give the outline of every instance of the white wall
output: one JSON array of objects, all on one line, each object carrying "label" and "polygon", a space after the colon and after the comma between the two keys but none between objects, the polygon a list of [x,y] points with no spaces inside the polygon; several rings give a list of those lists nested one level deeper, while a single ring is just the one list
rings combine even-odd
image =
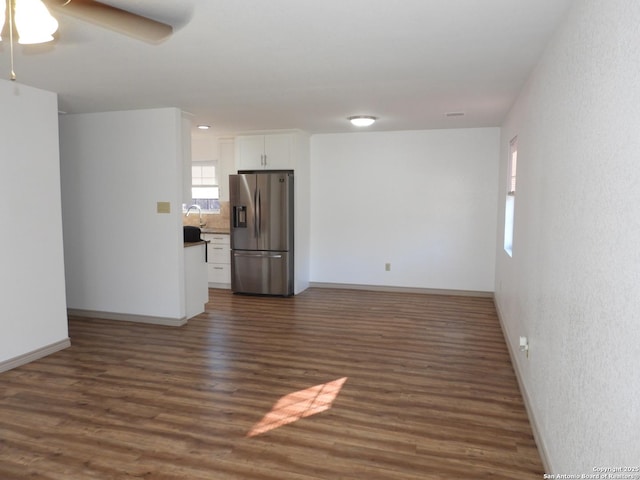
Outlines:
[{"label": "white wall", "polygon": [[0,217],[3,232],[0,238],[0,363],[57,344],[68,342],[64,276],[58,144],[57,98],[55,94],[0,79],[0,142],[2,149],[0,156]]},{"label": "white wall", "polygon": [[311,222],[310,197],[310,139],[306,133],[299,133],[296,137],[295,148],[292,153],[295,157],[295,173],[294,182],[295,196],[294,211],[295,237],[294,242],[295,280],[294,291],[297,295],[309,287],[310,270],[310,226]]},{"label": "white wall", "polygon": [[[553,473],[590,475],[595,467],[637,467],[640,457],[640,246],[640,34],[640,3],[635,0],[583,0],[573,3],[569,15],[554,38],[503,126],[501,142],[500,189],[506,193],[506,168],[509,139],[518,134],[518,162],[513,259],[509,258],[497,241],[496,299],[511,346],[516,349],[519,334],[530,338],[530,357],[517,353],[515,367],[519,372],[539,436],[539,444]],[[504,198],[501,194],[498,239],[502,238]]]},{"label": "white wall", "polygon": [[[496,208],[498,189],[499,128],[494,128],[313,135],[311,139],[311,282],[320,282],[452,290],[493,291],[496,232]],[[391,263],[391,271],[384,271],[386,262]]]},{"label": "white wall", "polygon": [[[184,291],[184,267],[181,208],[182,198],[182,138],[181,111],[171,108],[147,110],[68,115],[60,119],[61,149],[62,200],[67,278],[67,299],[69,308],[121,314],[130,314],[178,319],[185,316]],[[171,203],[171,214],[155,213],[158,201]]]}]

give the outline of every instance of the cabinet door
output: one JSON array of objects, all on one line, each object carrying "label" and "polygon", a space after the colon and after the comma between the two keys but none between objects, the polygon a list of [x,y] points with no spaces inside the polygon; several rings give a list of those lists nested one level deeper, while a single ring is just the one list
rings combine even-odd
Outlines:
[{"label": "cabinet door", "polygon": [[208,272],[208,282],[212,284],[217,284],[216,287],[228,286],[231,281],[230,264],[207,264]]},{"label": "cabinet door", "polygon": [[204,306],[208,301],[208,268],[205,262],[204,245],[198,245],[184,248],[184,257],[185,279],[184,283],[185,287],[185,300],[186,318],[189,319],[205,310]]},{"label": "cabinet door", "polygon": [[252,135],[250,136],[242,136],[236,138],[236,149],[238,166],[238,170],[257,170],[267,168],[264,164],[264,135]]},{"label": "cabinet door", "polygon": [[230,235],[226,234],[203,234],[203,238],[211,243],[207,244],[208,252],[208,263],[207,265],[209,286],[220,288],[229,288],[231,280],[230,271]]},{"label": "cabinet door", "polygon": [[293,135],[289,134],[276,134],[272,135],[266,135],[264,138],[266,161],[266,165],[267,169],[288,170],[294,169],[292,158],[293,140]]},{"label": "cabinet door", "polygon": [[230,234],[222,233],[206,233],[202,235],[204,239],[210,242],[210,244],[225,245],[228,247],[230,244]]}]

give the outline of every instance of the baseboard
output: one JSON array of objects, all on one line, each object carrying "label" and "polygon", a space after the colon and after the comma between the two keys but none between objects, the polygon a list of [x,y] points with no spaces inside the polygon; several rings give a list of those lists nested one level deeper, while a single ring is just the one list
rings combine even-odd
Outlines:
[{"label": "baseboard", "polygon": [[62,340],[21,355],[2,362],[0,362],[0,373],[13,369],[52,354],[64,349],[71,345],[70,339],[68,337]]},{"label": "baseboard", "polygon": [[377,285],[351,284],[318,282],[310,282],[310,287],[319,288],[330,288],[341,289],[362,290],[388,292],[405,293],[412,293],[436,295],[470,296],[479,297],[493,298],[494,293],[485,291],[454,290],[446,289],[432,289],[426,288],[404,287]]},{"label": "baseboard", "polygon": [[540,430],[538,422],[534,412],[528,391],[522,379],[522,375],[517,360],[517,354],[520,352],[515,350],[510,341],[511,337],[494,294],[494,303],[505,341],[507,345],[511,361],[517,380],[527,413],[536,444],[546,473],[554,472],[551,465],[549,454],[546,444]]},{"label": "baseboard", "polygon": [[209,282],[208,284],[208,288],[219,289],[223,289],[230,290],[231,288],[231,284],[229,283],[223,283]]},{"label": "baseboard", "polygon": [[109,312],[97,311],[78,309],[67,309],[68,316],[77,317],[123,321],[178,327],[187,324],[187,317],[179,318],[161,317],[130,314],[124,314]]}]

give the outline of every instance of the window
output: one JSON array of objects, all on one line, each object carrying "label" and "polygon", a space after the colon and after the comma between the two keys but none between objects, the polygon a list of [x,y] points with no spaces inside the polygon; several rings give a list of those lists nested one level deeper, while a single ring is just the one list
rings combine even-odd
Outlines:
[{"label": "window", "polygon": [[504,239],[504,248],[508,255],[512,257],[513,243],[514,211],[515,205],[516,180],[517,158],[517,136],[510,141],[509,148],[509,153],[507,169],[507,190],[505,204],[505,216]]},{"label": "window", "polygon": [[192,162],[192,204],[200,206],[203,212],[212,213],[220,213],[219,192],[218,181],[216,173],[217,169],[216,162],[210,161],[204,162]]},{"label": "window", "polygon": [[516,180],[517,158],[517,137],[514,137],[510,143],[510,151],[508,171],[508,195],[515,195],[516,187]]}]

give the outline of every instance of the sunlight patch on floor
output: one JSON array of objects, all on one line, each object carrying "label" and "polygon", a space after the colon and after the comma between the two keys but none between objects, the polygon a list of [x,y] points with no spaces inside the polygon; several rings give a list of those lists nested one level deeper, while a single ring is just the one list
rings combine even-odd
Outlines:
[{"label": "sunlight patch on floor", "polygon": [[265,415],[260,422],[256,423],[246,437],[253,437],[294,422],[302,418],[308,417],[329,410],[347,379],[347,376],[324,384],[318,385],[283,396],[273,407],[270,412]]}]

